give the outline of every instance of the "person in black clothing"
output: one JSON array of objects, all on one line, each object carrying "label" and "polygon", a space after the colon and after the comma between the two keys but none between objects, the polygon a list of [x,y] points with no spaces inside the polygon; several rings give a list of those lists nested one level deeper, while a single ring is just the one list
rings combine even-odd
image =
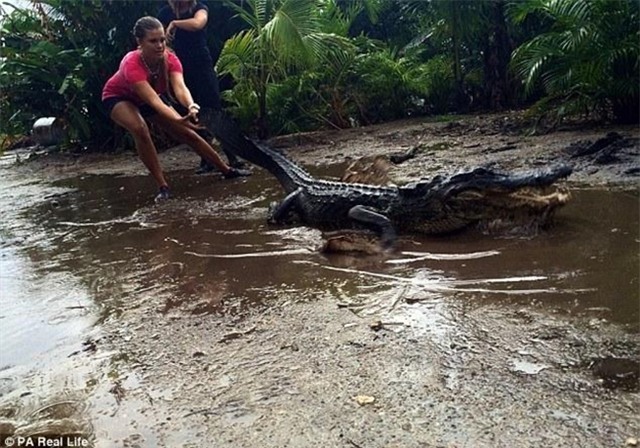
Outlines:
[{"label": "person in black clothing", "polygon": [[[158,13],[157,17],[165,28],[170,43],[183,66],[185,83],[191,92],[195,102],[201,107],[200,114],[203,123],[207,122],[206,116],[222,109],[218,78],[214,66],[214,62],[207,44],[206,26],[208,21],[208,8],[202,2],[194,0],[168,0],[168,6],[164,6]],[[244,163],[231,151],[222,144],[222,148],[228,159],[229,165],[235,168],[244,168]],[[200,167],[197,172],[204,173],[216,169],[207,160],[201,159]],[[203,137],[210,140],[211,136],[207,131],[203,130]]]}]

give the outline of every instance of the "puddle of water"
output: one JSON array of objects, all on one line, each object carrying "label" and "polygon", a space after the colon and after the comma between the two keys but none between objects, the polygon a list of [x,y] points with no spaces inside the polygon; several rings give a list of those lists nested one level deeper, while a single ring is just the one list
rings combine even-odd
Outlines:
[{"label": "puddle of water", "polygon": [[[25,210],[25,204],[32,204],[42,199],[44,190],[41,185],[29,181],[4,175],[1,182],[3,193],[0,202],[3,218],[0,228],[0,371],[15,365],[34,362],[68,340],[76,342],[95,321],[93,302],[82,280],[67,266],[73,252],[50,258],[48,252],[55,249],[55,242],[47,238],[29,222],[20,217],[20,212]],[[64,190],[52,188],[49,192],[60,192]]]},{"label": "puddle of water", "polygon": [[48,352],[67,338],[76,339],[81,337],[86,329],[90,327],[95,320],[92,311],[92,302],[87,292],[72,276],[54,272],[43,273],[18,255],[13,248],[0,247],[2,294],[0,294],[0,339],[2,346],[2,353],[0,357],[0,370]]},{"label": "puddle of water", "polygon": [[606,357],[608,358],[597,359],[592,362],[590,366],[594,376],[600,380],[604,386],[610,389],[615,389],[620,388],[624,390],[637,392],[640,387],[640,363],[634,360],[624,358]]},{"label": "puddle of water", "polygon": [[550,367],[550,366],[543,364],[535,363],[527,361],[514,359],[512,362],[512,371],[518,373],[528,375],[536,375],[546,369]]},{"label": "puddle of water", "polygon": [[51,272],[68,272],[78,278],[105,316],[118,310],[122,301],[134,300],[144,292],[172,294],[161,309],[167,313],[179,307],[196,313],[238,310],[253,303],[265,303],[280,290],[296,290],[302,300],[319,292],[345,290],[345,283],[351,283],[349,294],[359,294],[358,287],[374,284],[384,289],[409,284],[415,296],[416,292],[446,294],[474,304],[484,300],[530,303],[561,308],[569,312],[589,314],[627,324],[638,322],[638,193],[587,190],[574,192],[574,200],[559,213],[556,227],[531,239],[488,237],[472,232],[441,238],[407,236],[400,243],[401,253],[384,260],[343,256],[322,256],[315,251],[322,239],[315,229],[269,227],[265,222],[268,203],[283,196],[279,186],[262,171],[243,182],[225,182],[216,176],[194,176],[189,172],[172,173],[175,199],[158,208],[151,203],[153,192],[147,177],[84,176],[58,184],[61,194],[25,212],[23,216],[36,230],[23,238],[21,251],[34,263],[40,263],[41,289],[47,289],[52,280],[44,278]]},{"label": "puddle of water", "polygon": [[[270,227],[264,222],[269,201],[282,197],[280,186],[261,170],[247,181],[225,182],[217,176],[195,176],[188,172],[172,172],[175,199],[161,206],[152,205],[153,190],[147,177],[84,176],[58,183],[45,201],[15,213],[2,225],[3,289],[2,318],[3,364],[11,364],[43,351],[63,338],[78,334],[93,321],[88,309],[99,309],[99,319],[118,313],[123,304],[165,296],[158,312],[235,312],[292,291],[302,301],[328,292],[359,303],[386,290],[392,301],[412,302],[452,297],[472,305],[487,301],[530,304],[611,320],[638,327],[638,196],[636,192],[574,191],[574,201],[560,211],[555,228],[530,239],[487,237],[474,232],[438,238],[407,236],[400,242],[400,252],[386,259],[321,255],[315,251],[322,239],[314,229]],[[24,195],[42,196],[42,188],[24,182],[3,200],[3,208],[14,207]],[[394,302],[370,304],[370,309],[392,307]]]}]

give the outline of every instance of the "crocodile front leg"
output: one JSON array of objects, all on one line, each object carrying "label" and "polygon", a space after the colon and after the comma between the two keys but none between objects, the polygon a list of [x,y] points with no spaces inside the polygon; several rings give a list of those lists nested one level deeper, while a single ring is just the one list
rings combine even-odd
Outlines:
[{"label": "crocodile front leg", "polygon": [[356,205],[349,210],[348,215],[351,219],[360,223],[369,228],[372,228],[380,233],[382,247],[386,249],[392,247],[396,240],[396,233],[390,220],[374,208],[361,205]]},{"label": "crocodile front leg", "polygon": [[292,209],[295,205],[295,202],[299,197],[304,189],[301,187],[286,196],[280,203],[276,203],[271,205],[269,212],[268,222],[271,224],[276,224],[285,222],[287,215]]}]

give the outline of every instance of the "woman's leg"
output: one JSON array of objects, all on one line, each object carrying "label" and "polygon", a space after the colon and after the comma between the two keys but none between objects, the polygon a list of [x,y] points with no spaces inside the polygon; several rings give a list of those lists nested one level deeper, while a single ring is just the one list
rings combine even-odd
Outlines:
[{"label": "woman's leg", "polygon": [[169,120],[159,115],[153,115],[149,120],[165,129],[171,135],[180,142],[188,145],[192,148],[203,158],[214,165],[226,176],[231,170],[231,169],[220,157],[210,144],[193,130],[187,127]]},{"label": "woman's leg", "polygon": [[147,168],[159,187],[167,187],[167,183],[162,170],[154,143],[151,137],[149,129],[145,121],[141,115],[137,106],[128,101],[120,101],[112,108],[111,117],[115,123],[123,127],[133,136],[137,152],[140,159]]}]

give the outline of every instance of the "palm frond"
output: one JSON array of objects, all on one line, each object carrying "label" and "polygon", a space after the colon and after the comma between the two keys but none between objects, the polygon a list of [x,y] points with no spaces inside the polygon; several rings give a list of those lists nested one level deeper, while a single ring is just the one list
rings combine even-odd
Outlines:
[{"label": "palm frond", "polygon": [[276,10],[271,20],[265,24],[263,31],[266,44],[274,49],[283,61],[292,61],[297,58],[301,58],[305,61],[309,61],[313,55],[309,55],[309,50],[304,44],[303,37],[316,29],[313,18],[313,2],[310,0],[285,0],[281,7]]},{"label": "palm frond", "polygon": [[241,79],[245,71],[249,70],[253,65],[254,57],[255,59],[256,34],[254,30],[244,30],[226,41],[218,60],[216,67],[218,71],[221,75],[230,74],[237,79]]},{"label": "palm frond", "polygon": [[270,19],[270,15],[273,8],[273,1],[269,0],[250,0],[254,13],[254,25],[257,30],[262,30]]},{"label": "palm frond", "polygon": [[596,5],[593,0],[553,0],[547,2],[546,10],[556,19],[561,18],[568,21],[585,23],[590,21]]},{"label": "palm frond", "polygon": [[351,60],[355,51],[355,47],[348,39],[338,35],[316,32],[305,36],[303,40],[305,46],[309,48],[317,61],[321,63],[327,63],[331,64],[334,59],[339,65],[343,63],[347,60]]},{"label": "palm frond", "polygon": [[545,0],[522,0],[518,1],[511,1],[507,3],[506,8],[507,16],[516,24],[521,24],[529,17],[536,14],[541,14],[545,12]]},{"label": "palm frond", "polygon": [[[538,108],[543,105],[556,108],[558,113],[563,114],[583,108],[608,112],[607,104],[627,104],[632,106],[634,97],[637,102],[640,79],[640,32],[638,28],[638,2],[598,0],[528,0],[518,5],[511,5],[510,14],[520,20],[524,19],[527,15],[544,13],[554,21],[549,31],[537,36],[513,52],[512,66],[525,83],[526,91],[530,92],[538,82],[542,85],[550,101],[538,102]],[[628,111],[614,112],[626,114],[634,108],[630,107]],[[629,101],[621,95],[628,95],[633,100]]]},{"label": "palm frond", "polygon": [[[236,12],[236,16],[242,19],[246,23],[253,29],[261,29],[261,25],[258,19],[258,14],[256,13],[256,9],[255,0],[243,0],[241,4],[237,4],[232,0],[225,0],[225,4],[229,6],[230,8]],[[248,6],[246,8],[244,5],[245,1]]]}]

